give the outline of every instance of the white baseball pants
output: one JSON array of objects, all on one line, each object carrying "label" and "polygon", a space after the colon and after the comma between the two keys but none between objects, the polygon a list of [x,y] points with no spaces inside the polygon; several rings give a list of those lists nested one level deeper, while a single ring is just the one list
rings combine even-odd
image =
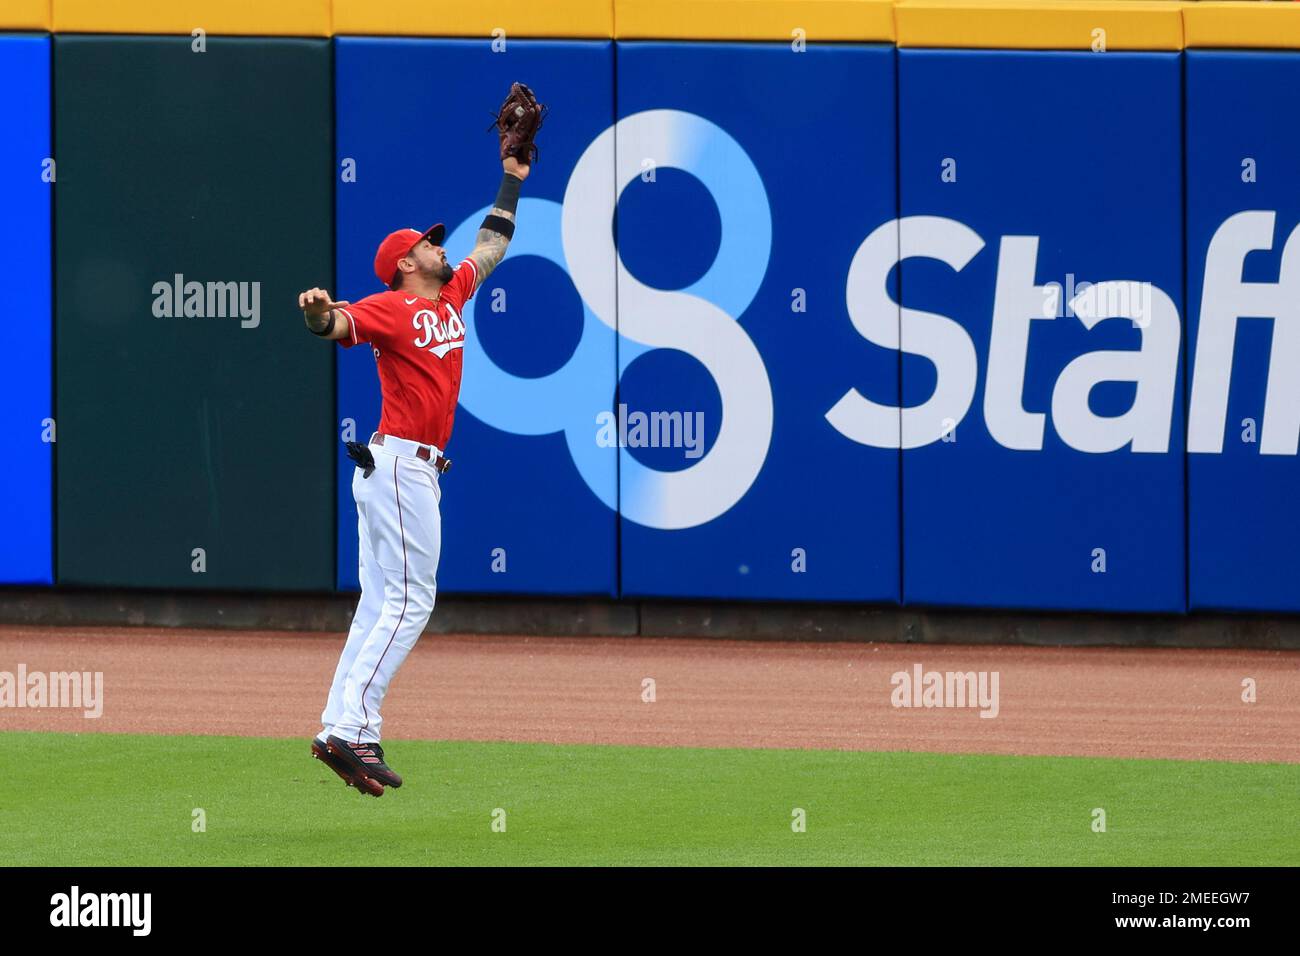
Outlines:
[{"label": "white baseball pants", "polygon": [[356,742],[380,742],[382,725],[381,706],[391,680],[420,637],[434,606],[441,539],[439,474],[430,463],[416,457],[418,443],[385,435],[383,445],[369,444],[377,466],[368,478],[356,467],[352,487],[358,511],[360,598],[322,716],[322,739],[330,734]]}]

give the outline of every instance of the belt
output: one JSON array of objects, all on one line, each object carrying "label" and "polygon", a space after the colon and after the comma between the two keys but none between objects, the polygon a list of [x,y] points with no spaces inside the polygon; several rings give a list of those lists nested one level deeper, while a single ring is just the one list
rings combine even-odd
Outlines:
[{"label": "belt", "polygon": [[[441,474],[448,471],[452,463],[450,459],[443,455],[433,446],[418,443],[404,439],[397,439],[390,444],[396,445],[400,444],[410,446],[415,446],[413,457],[429,462],[432,467]],[[393,438],[377,432],[372,435],[371,444],[384,445],[387,438]],[[394,449],[393,453],[401,455],[403,451]]]}]

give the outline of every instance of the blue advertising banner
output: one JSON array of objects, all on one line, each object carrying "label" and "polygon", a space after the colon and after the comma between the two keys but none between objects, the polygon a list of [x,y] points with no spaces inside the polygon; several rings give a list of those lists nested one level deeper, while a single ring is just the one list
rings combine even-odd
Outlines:
[{"label": "blue advertising banner", "polygon": [[1300,111],[1300,53],[1196,51],[1186,53],[1187,256],[1189,280],[1188,532],[1190,605],[1194,608],[1300,611],[1300,460],[1296,459],[1300,427],[1300,198],[1300,135],[1291,119]]},{"label": "blue advertising banner", "polygon": [[[466,340],[460,404],[447,454],[455,465],[442,479],[442,549],[438,586],[445,591],[592,594],[617,593],[617,450],[594,441],[596,414],[613,407],[616,363],[612,312],[598,318],[569,275],[561,208],[573,169],[582,156],[605,174],[595,180],[612,190],[613,151],[591,155],[591,146],[613,122],[613,51],[611,43],[499,39],[467,40],[343,38],[336,39],[337,263],[337,295],[353,301],[382,289],[371,268],[379,240],[396,228],[447,224],[446,249],[453,264],[469,253],[502,177],[496,136],[486,129],[513,80],[526,81],[551,108],[539,139],[541,155],[523,189],[515,235],[506,258],[465,307]],[[338,356],[338,412],[342,437],[366,440],[379,421],[380,401],[374,358],[367,348],[353,348]],[[339,588],[358,588],[356,514],[351,492],[353,466],[339,443]],[[613,250],[592,265],[613,285]]]},{"label": "blue advertising banner", "polygon": [[57,435],[53,419],[52,380],[51,195],[57,176],[51,160],[50,107],[50,42],[48,37],[4,36],[0,40],[0,125],[5,145],[0,151],[0,208],[4,208],[5,228],[0,233],[0,283],[5,290],[5,344],[0,372],[0,431],[6,439],[6,464],[0,471],[0,505],[6,545],[0,549],[0,584],[47,584],[53,582],[52,451]]},{"label": "blue advertising banner", "polygon": [[[863,239],[896,216],[894,49],[887,45],[628,42],[618,45],[617,193],[619,396],[610,435],[619,447],[622,583],[624,595],[726,598],[897,601],[899,596],[898,357],[893,343],[867,341],[858,329],[865,325],[897,330],[897,309],[887,297],[859,310],[854,300]],[[578,286],[609,309],[616,290],[598,286],[597,264],[608,249],[611,198],[593,226],[572,231],[584,254],[568,253]],[[874,447],[861,441],[863,427],[892,427],[893,447]],[[569,192],[592,194],[597,172],[579,168]],[[852,98],[852,122],[843,117],[845,97]]]},{"label": "blue advertising banner", "polygon": [[1185,611],[1184,445],[1181,365],[1182,239],[1181,72],[1179,54],[904,50],[899,53],[901,299],[904,597],[908,603],[1036,608]]}]

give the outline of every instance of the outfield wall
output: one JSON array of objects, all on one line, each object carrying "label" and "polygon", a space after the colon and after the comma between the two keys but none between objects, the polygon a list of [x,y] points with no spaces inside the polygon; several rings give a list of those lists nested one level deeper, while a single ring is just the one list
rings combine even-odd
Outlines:
[{"label": "outfield wall", "polygon": [[375,245],[392,227],[447,222],[449,256],[465,255],[499,176],[486,116],[513,79],[526,79],[552,106],[510,254],[469,306],[465,377],[445,488],[442,590],[453,593],[830,602],[1156,613],[1300,610],[1293,572],[1300,549],[1300,244],[1292,74],[1300,63],[1300,10],[1284,4],[993,0],[629,0],[427,6],[408,14],[355,0],[160,3],[12,0],[1,15],[1,71],[30,96],[0,112],[11,146],[0,159],[0,194],[13,218],[0,268],[24,318],[0,362],[0,423],[12,438],[0,582],[127,588],[350,591],[356,588],[355,514],[341,441],[374,429],[379,397],[370,354],[329,349],[299,329],[295,291],[320,284],[353,301],[380,289],[369,269]]}]

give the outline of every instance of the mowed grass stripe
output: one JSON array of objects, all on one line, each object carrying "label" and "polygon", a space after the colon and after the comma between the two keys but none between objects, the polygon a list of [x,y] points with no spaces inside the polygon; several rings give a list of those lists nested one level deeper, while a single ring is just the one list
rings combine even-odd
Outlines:
[{"label": "mowed grass stripe", "polygon": [[[412,741],[388,743],[388,757],[408,783],[378,799],[360,796],[308,755],[308,741],[209,737],[0,733],[0,865],[535,865],[648,864],[675,865],[1295,865],[1300,864],[1300,765],[823,751],[702,749]],[[1106,811],[1106,833],[1092,832],[1094,807]],[[204,811],[207,832],[192,832],[193,810]],[[806,812],[806,833],[791,828],[795,808]],[[492,832],[494,810],[505,811],[505,832]]]}]

